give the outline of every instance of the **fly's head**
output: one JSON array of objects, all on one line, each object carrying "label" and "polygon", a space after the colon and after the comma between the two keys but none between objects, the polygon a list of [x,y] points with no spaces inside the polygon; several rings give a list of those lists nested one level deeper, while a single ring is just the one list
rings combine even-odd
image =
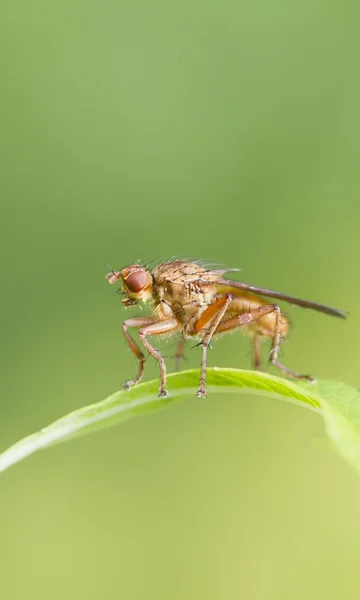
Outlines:
[{"label": "fly's head", "polygon": [[149,271],[144,267],[142,267],[137,264],[133,264],[119,271],[112,271],[106,275],[106,278],[111,285],[120,279],[121,281],[121,286],[120,290],[124,296],[121,301],[124,306],[129,306],[144,302],[150,299],[152,295],[152,285],[153,287],[152,277]]}]

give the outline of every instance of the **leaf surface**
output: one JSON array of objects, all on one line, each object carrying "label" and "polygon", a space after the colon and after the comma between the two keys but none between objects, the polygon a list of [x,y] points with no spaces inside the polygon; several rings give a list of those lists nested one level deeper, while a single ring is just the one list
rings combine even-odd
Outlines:
[{"label": "leaf surface", "polygon": [[[360,394],[358,390],[338,381],[320,380],[316,384],[294,382],[264,373],[243,370],[218,368],[207,369],[208,385],[208,394],[215,392],[227,393],[252,392],[258,394],[263,394],[298,404],[321,413],[329,436],[340,454],[360,472]],[[76,410],[60,418],[41,430],[17,442],[0,455],[0,471],[4,471],[17,462],[41,449],[108,427],[118,424],[132,417],[139,416],[162,409],[188,396],[194,397],[194,401],[206,401],[195,398],[198,385],[199,374],[198,370],[188,370],[168,375],[167,387],[170,395],[166,398],[157,398],[158,380],[149,381],[138,385],[129,391],[121,390],[103,400]]]}]

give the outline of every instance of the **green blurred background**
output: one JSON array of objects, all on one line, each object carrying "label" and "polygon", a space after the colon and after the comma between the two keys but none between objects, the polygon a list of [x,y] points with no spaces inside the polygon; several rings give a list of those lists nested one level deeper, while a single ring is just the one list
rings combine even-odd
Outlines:
[{"label": "green blurred background", "polygon": [[[122,307],[104,278],[108,264],[117,269],[141,258],[144,262],[177,254],[209,258],[244,270],[239,276],[248,282],[349,309],[352,317],[346,323],[300,309],[288,309],[294,325],[283,358],[290,368],[359,385],[357,296],[359,292],[359,167],[360,105],[358,25],[355,3],[318,0],[290,3],[285,0],[249,2],[149,2],[6,0],[0,4],[1,81],[1,366],[0,449],[73,409],[107,396],[136,371],[136,365],[121,336]],[[359,598],[360,484],[354,472],[333,452],[325,438],[321,418],[312,412],[274,400],[240,395],[186,400],[158,414],[38,454],[0,476],[0,599],[239,599]],[[235,334],[217,342],[209,360],[211,365],[249,367],[249,341]],[[188,349],[186,367],[199,365],[199,351]],[[157,376],[157,369],[149,360],[146,377]],[[175,345],[170,341],[165,351],[171,356]]]}]

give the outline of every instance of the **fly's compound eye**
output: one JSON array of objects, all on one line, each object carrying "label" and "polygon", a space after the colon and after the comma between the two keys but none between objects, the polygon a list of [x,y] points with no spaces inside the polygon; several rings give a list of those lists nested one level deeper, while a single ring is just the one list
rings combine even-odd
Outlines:
[{"label": "fly's compound eye", "polygon": [[147,278],[146,274],[142,271],[136,271],[132,273],[126,278],[126,279],[125,283],[130,292],[134,293],[138,293],[144,288],[147,283]]}]

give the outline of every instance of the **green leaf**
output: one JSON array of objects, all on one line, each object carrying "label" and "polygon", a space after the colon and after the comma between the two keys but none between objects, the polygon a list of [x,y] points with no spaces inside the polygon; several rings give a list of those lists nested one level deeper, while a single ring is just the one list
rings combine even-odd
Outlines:
[{"label": "green leaf", "polygon": [[[347,460],[360,472],[360,393],[355,389],[340,382],[323,380],[316,383],[296,383],[264,373],[232,369],[209,368],[207,372],[208,380],[208,394],[215,392],[236,393],[240,391],[264,394],[298,404],[321,413],[324,419],[329,436],[342,456]],[[156,411],[188,396],[194,397],[194,401],[202,401],[195,397],[198,384],[199,373],[196,369],[168,375],[167,387],[170,395],[166,398],[157,398],[158,380],[140,384],[129,391],[122,390],[101,401],[79,409],[57,420],[50,425],[16,443],[0,455],[0,472],[39,450],[124,421],[132,417]]]}]

